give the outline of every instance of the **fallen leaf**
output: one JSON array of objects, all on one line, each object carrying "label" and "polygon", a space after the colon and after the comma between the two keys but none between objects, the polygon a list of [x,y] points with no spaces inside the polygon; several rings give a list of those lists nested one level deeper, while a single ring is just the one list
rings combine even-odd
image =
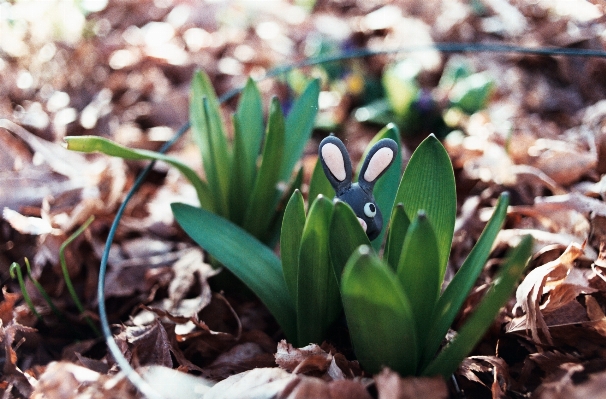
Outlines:
[{"label": "fallen leaf", "polygon": [[31,396],[31,399],[60,398],[71,399],[101,398],[108,397],[117,397],[125,399],[134,399],[139,397],[139,395],[122,373],[115,376],[103,375],[84,367],[67,362],[52,362],[47,367],[40,377]]},{"label": "fallen leaf", "polygon": [[173,366],[171,355],[171,343],[166,330],[158,320],[156,320],[149,325],[143,326],[126,326],[115,338],[117,343],[123,350],[125,358],[137,367],[150,364],[161,365],[169,367]]},{"label": "fallen leaf", "polygon": [[513,309],[514,315],[519,308],[525,315],[526,329],[530,330],[532,338],[539,343],[543,342],[540,336],[540,331],[549,344],[553,343],[541,309],[541,303],[543,294],[548,292],[560,284],[568,274],[573,266],[573,261],[583,254],[584,247],[572,242],[558,259],[536,268],[530,272],[519,286],[516,292],[516,303]]},{"label": "fallen leaf", "polygon": [[444,399],[448,397],[448,390],[443,378],[439,376],[435,377],[410,377],[402,378],[395,372],[385,368],[382,372],[374,377],[378,393],[378,399],[415,399],[419,398],[436,399]]},{"label": "fallen leaf", "polygon": [[364,386],[359,381],[347,380],[340,380],[327,382],[319,378],[304,376],[298,376],[298,382],[290,392],[290,386],[277,396],[278,399],[302,399],[315,398],[338,399],[344,398],[353,399],[370,399],[372,398]]},{"label": "fallen leaf", "polygon": [[49,221],[38,217],[27,217],[6,207],[3,210],[3,218],[16,230],[21,234],[38,235],[43,235],[51,233],[54,230]]},{"label": "fallen leaf", "polygon": [[156,392],[164,399],[200,399],[215,383],[210,380],[175,370],[167,367],[155,365],[139,369],[144,379],[150,384],[152,389]]},{"label": "fallen leaf", "polygon": [[227,378],[219,382],[206,392],[203,399],[270,399],[277,398],[279,394],[292,384],[297,382],[300,378],[280,368],[257,368]]}]

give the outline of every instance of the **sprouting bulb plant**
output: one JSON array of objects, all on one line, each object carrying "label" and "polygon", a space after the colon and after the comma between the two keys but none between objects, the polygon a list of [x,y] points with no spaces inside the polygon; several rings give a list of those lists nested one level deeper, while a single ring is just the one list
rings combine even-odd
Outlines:
[{"label": "sprouting bulb plant", "polygon": [[336,193],[335,200],[343,201],[350,205],[367,235],[370,240],[376,239],[382,231],[383,223],[383,217],[373,195],[373,189],[376,182],[387,170],[395,160],[398,149],[396,142],[388,138],[381,139],[371,147],[365,159],[359,174],[358,182],[352,184],[352,167],[349,155],[342,141],[335,136],[331,135],[322,140],[319,147],[319,158],[325,174]]},{"label": "sprouting bulb plant", "polygon": [[261,94],[255,82],[249,79],[240,96],[236,112],[232,116],[233,135],[228,135],[220,107],[220,102],[208,76],[202,71],[196,71],[192,81],[190,108],[190,120],[193,139],[199,147],[205,178],[201,178],[193,169],[177,158],[162,153],[140,149],[131,149],[102,137],[94,136],[73,136],[65,138],[68,149],[83,152],[96,152],[131,160],[157,160],[165,162],[179,170],[192,184],[197,194],[201,207],[238,225],[271,248],[278,242],[284,204],[297,187],[301,187],[302,169],[297,165],[312,131],[318,108],[319,80],[312,80],[293,104],[288,115],[284,115],[278,99],[272,98],[265,128]]}]

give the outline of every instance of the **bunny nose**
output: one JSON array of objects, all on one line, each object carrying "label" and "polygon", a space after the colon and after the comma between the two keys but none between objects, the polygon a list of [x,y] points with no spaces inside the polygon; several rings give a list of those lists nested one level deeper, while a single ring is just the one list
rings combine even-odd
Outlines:
[{"label": "bunny nose", "polygon": [[362,219],[358,217],[358,219],[360,223],[361,224],[364,231],[365,233],[367,230],[367,226],[366,222]]}]

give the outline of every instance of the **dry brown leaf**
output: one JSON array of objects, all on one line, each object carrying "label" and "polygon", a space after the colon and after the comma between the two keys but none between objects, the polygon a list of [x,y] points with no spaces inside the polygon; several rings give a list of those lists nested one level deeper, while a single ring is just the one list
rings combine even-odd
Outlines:
[{"label": "dry brown leaf", "polygon": [[573,142],[569,142],[558,140],[546,139],[540,138],[528,150],[533,159],[531,164],[541,170],[556,182],[561,185],[566,186],[576,182],[584,175],[588,174],[596,168],[597,164],[597,155],[593,153]]},{"label": "dry brown leaf", "polygon": [[162,324],[156,319],[152,324],[145,326],[127,326],[115,337],[117,345],[122,348],[124,357],[137,366],[141,366],[150,364],[161,365],[172,367],[173,364],[170,352],[172,348],[167,332]]},{"label": "dry brown leaf", "polygon": [[370,395],[364,386],[358,381],[347,380],[333,381],[327,382],[318,378],[303,376],[299,376],[298,382],[290,392],[290,386],[277,396],[277,399],[303,399],[314,398],[337,399],[345,398],[352,399],[371,399]]},{"label": "dry brown leaf", "polygon": [[0,303],[0,320],[3,325],[8,325],[10,321],[14,319],[14,308],[16,303],[20,298],[22,294],[15,293],[11,293],[6,290],[6,287],[2,287],[2,295],[4,299]]},{"label": "dry brown leaf", "polygon": [[[169,297],[163,305],[164,309],[170,312],[174,315],[197,318],[200,311],[210,303],[211,299],[211,290],[208,281],[209,278],[220,272],[220,269],[215,269],[209,264],[204,262],[204,256],[202,250],[198,248],[192,248],[182,256],[173,266],[174,276],[168,288],[169,292]],[[191,297],[191,291],[195,286],[198,291],[195,296]]]},{"label": "dry brown leaf", "polygon": [[321,369],[326,370],[330,364],[332,357],[329,353],[325,352],[320,346],[313,344],[300,348],[295,348],[284,340],[281,340],[278,344],[277,350],[275,355],[276,363],[286,371],[293,372],[302,364],[311,358],[315,364],[316,371],[317,370]]},{"label": "dry brown leaf", "polygon": [[284,392],[286,388],[299,381],[300,377],[293,375],[282,369],[278,368],[257,368],[227,378],[219,382],[206,392],[204,399],[272,399],[277,397],[280,393]]},{"label": "dry brown leaf", "polygon": [[31,396],[31,399],[62,398],[69,399],[101,399],[110,397],[127,399],[140,397],[123,374],[119,374],[113,377],[103,375],[89,369],[67,362],[52,362],[47,366],[45,371],[40,377]]},{"label": "dry brown leaf", "polygon": [[[559,370],[549,376],[535,391],[533,397],[540,399],[577,399],[600,398],[604,398],[604,388],[606,385],[606,372],[603,371],[604,363],[602,359],[584,364],[572,363],[567,363],[561,364]],[[597,372],[592,372],[592,370],[600,370]]]},{"label": "dry brown leaf", "polygon": [[257,368],[271,367],[275,366],[273,354],[265,351],[263,347],[255,342],[246,342],[236,345],[227,351],[221,354],[208,366],[203,369],[204,375],[215,380],[222,379],[241,372]]},{"label": "dry brown leaf", "polygon": [[374,377],[378,393],[378,399],[415,399],[419,398],[434,399],[444,399],[448,397],[448,390],[443,378],[438,376],[436,377],[410,377],[402,378],[395,372],[385,368],[382,372]]},{"label": "dry brown leaf", "polygon": [[[578,237],[569,233],[553,233],[536,229],[518,228],[512,229],[503,229],[498,233],[493,248],[512,248],[519,244],[522,238],[526,235],[531,235],[533,239],[533,253],[539,252],[546,246],[557,244],[566,247],[572,242],[582,241],[587,237]],[[593,259],[598,255],[593,248],[586,246],[585,253],[588,258]]]},{"label": "dry brown leaf", "polygon": [[275,356],[276,364],[282,368],[295,374],[303,374],[316,376],[328,381],[335,380],[341,380],[347,378],[352,378],[363,375],[361,370],[357,361],[348,361],[344,356],[329,345],[325,344],[321,347],[315,344],[312,344],[302,348],[295,348],[284,340],[278,342],[278,347]]},{"label": "dry brown leaf", "polygon": [[558,259],[536,268],[529,273],[517,289],[516,294],[516,303],[513,310],[514,314],[518,308],[525,314],[526,324],[526,328],[531,331],[532,339],[539,343],[542,342],[539,331],[541,332],[548,343],[552,345],[552,339],[541,311],[541,302],[543,294],[560,285],[573,266],[573,261],[583,254],[583,247],[575,243],[571,243],[564,252]]},{"label": "dry brown leaf", "polygon": [[594,263],[596,267],[597,266],[602,268],[606,268],[606,243],[601,243],[600,246],[600,250],[597,258]]},{"label": "dry brown leaf", "polygon": [[606,316],[603,311],[599,304],[595,298],[591,296],[585,296],[585,303],[587,310],[587,315],[590,321],[588,324],[600,334],[606,337]]},{"label": "dry brown leaf", "polygon": [[[501,358],[497,356],[472,356],[464,359],[459,367],[458,372],[459,373],[471,381],[473,381],[493,390],[493,394],[497,391],[502,392],[506,391],[510,381],[509,368],[506,362]],[[475,374],[479,372],[484,373],[490,372],[494,375],[492,386],[489,387]]]},{"label": "dry brown leaf", "polygon": [[568,210],[572,209],[585,215],[589,215],[591,213],[601,216],[606,216],[606,204],[602,201],[584,195],[580,193],[572,192],[572,193],[561,195],[556,195],[548,197],[537,197],[535,200],[535,204],[543,204],[545,209],[549,209],[554,212],[561,210]]}]

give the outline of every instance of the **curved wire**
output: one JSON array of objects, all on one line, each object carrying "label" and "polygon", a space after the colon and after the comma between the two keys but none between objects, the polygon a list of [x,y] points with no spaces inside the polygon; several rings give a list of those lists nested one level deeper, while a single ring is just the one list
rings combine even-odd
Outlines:
[{"label": "curved wire", "polygon": [[[356,58],[361,58],[378,55],[435,50],[443,52],[479,52],[502,53],[519,53],[545,56],[556,55],[606,58],[606,51],[598,50],[559,48],[541,47],[533,48],[503,44],[465,43],[453,43],[438,43],[381,50],[358,49],[332,55],[306,59],[302,61],[273,68],[257,81],[268,79],[296,69],[319,64]],[[103,333],[110,353],[125,375],[142,394],[151,399],[164,399],[162,395],[154,391],[152,387],[131,367],[114,340],[107,317],[104,291],[107,266],[110,248],[120,220],[128,203],[134,194],[139,188],[157,161],[151,161],[149,165],[140,173],[118,210],[110,228],[101,260],[98,285],[99,315]],[[158,152],[165,153],[191,127],[188,121],[180,128],[172,139],[164,144]],[[224,103],[241,92],[244,88],[237,88],[227,92],[219,98],[219,103]]]}]

